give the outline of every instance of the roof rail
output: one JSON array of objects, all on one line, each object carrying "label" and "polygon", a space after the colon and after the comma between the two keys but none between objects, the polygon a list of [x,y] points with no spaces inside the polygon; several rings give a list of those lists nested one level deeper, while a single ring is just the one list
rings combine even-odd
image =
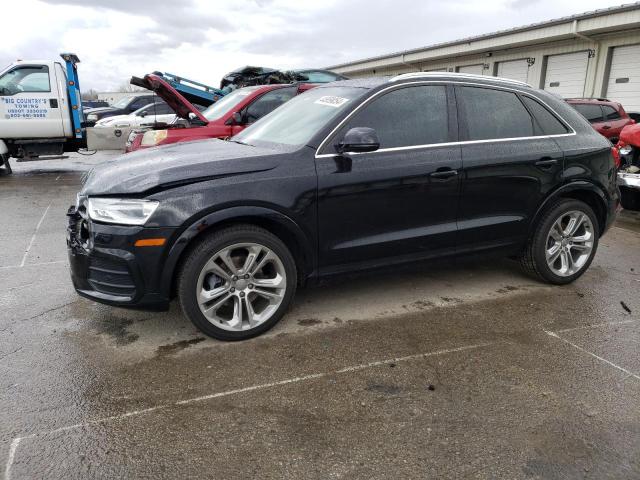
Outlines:
[{"label": "roof rail", "polygon": [[405,79],[417,78],[446,77],[452,77],[473,80],[487,80],[510,84],[513,84],[533,88],[528,83],[501,77],[497,77],[485,75],[470,74],[455,72],[444,72],[415,72],[400,74],[391,78],[388,82],[392,82]]}]

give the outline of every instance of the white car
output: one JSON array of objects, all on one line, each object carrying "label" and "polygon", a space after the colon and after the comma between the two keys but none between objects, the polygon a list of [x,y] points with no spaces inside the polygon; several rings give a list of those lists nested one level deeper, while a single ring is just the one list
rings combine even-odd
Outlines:
[{"label": "white car", "polygon": [[128,115],[119,115],[105,118],[96,122],[95,127],[135,127],[157,123],[172,123],[176,118],[174,111],[165,103],[156,103],[147,105],[139,109]]}]

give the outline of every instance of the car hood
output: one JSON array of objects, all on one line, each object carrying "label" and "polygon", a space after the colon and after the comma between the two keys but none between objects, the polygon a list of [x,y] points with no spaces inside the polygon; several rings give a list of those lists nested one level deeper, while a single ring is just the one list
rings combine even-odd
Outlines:
[{"label": "car hood", "polygon": [[86,114],[98,114],[106,112],[120,111],[121,110],[114,107],[101,107],[99,108],[85,109],[82,111]]},{"label": "car hood", "polygon": [[269,149],[249,146],[216,139],[181,143],[142,150],[124,155],[97,166],[88,173],[80,194],[84,196],[109,195],[131,195],[148,194],[153,191],[217,178],[270,170],[277,165],[275,156],[279,152]]},{"label": "car hood", "polygon": [[198,109],[185,98],[167,82],[156,74],[147,74],[144,78],[132,77],[130,83],[153,91],[167,103],[176,113],[179,117],[188,120],[190,112],[195,114],[197,118],[206,124],[208,120]]}]

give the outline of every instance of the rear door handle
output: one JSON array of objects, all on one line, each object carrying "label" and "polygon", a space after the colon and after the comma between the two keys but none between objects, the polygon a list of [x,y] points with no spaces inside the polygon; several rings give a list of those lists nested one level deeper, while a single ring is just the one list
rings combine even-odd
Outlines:
[{"label": "rear door handle", "polygon": [[549,168],[557,164],[559,160],[555,159],[545,158],[535,162],[535,166],[542,168]]},{"label": "rear door handle", "polygon": [[452,177],[458,175],[458,171],[456,170],[448,169],[446,170],[439,170],[430,174],[431,177],[443,179]]}]

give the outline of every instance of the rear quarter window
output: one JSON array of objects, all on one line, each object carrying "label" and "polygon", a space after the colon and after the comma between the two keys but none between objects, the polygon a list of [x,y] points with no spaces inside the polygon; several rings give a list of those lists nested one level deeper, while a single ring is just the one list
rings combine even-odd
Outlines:
[{"label": "rear quarter window", "polygon": [[569,132],[568,128],[552,113],[545,107],[537,101],[527,96],[522,95],[522,99],[526,106],[534,117],[535,121],[536,133],[544,135],[554,135],[565,134]]}]

